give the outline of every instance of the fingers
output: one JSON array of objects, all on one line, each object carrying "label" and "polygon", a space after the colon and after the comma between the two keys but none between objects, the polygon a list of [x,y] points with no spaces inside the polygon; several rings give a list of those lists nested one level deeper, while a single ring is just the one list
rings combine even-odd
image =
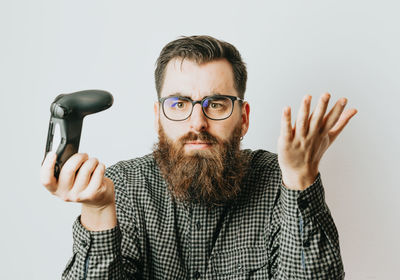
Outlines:
[{"label": "fingers", "polygon": [[347,103],[347,99],[346,98],[342,98],[338,100],[334,106],[327,115],[324,119],[324,124],[322,128],[322,133],[326,133],[336,124],[340,117]]},{"label": "fingers", "polygon": [[307,134],[309,121],[308,123],[308,118],[310,110],[311,96],[307,95],[303,98],[301,107],[298,113],[296,124],[296,130],[295,132],[296,136],[300,136],[303,137]]},{"label": "fingers", "polygon": [[289,107],[285,107],[283,110],[282,114],[281,123],[281,138],[289,141],[292,139],[292,134],[291,115],[291,108]]},{"label": "fingers", "polygon": [[311,134],[315,134],[319,133],[321,125],[322,122],[326,111],[328,106],[329,100],[331,96],[329,93],[326,93],[321,96],[317,105],[314,111],[310,120],[309,131]]},{"label": "fingers", "polygon": [[311,98],[313,98],[309,95],[304,96],[293,130],[291,126],[290,113],[288,115],[286,111],[289,107],[284,109],[281,124],[281,135],[291,140],[292,132],[294,130],[294,137],[304,137],[308,135],[325,134],[329,132],[331,137],[337,133],[339,134],[350,119],[357,113],[357,109],[353,109],[344,114],[342,114],[347,103],[347,98],[340,98],[325,117],[331,95],[329,93],[325,93],[320,98],[316,107],[309,117]]},{"label": "fingers", "polygon": [[101,163],[99,163],[94,171],[90,181],[88,185],[79,195],[79,200],[82,201],[90,200],[94,199],[94,197],[103,191],[104,191],[103,186],[104,188],[103,184],[105,169],[105,165]]},{"label": "fingers", "polygon": [[81,167],[86,160],[88,160],[88,155],[84,153],[77,153],[70,157],[66,162],[62,168],[60,172],[58,183],[59,187],[61,191],[67,191],[73,187],[74,183],[77,170]]},{"label": "fingers", "polygon": [[336,138],[341,132],[347,124],[352,117],[357,114],[358,111],[357,110],[353,108],[346,111],[341,114],[339,119],[332,129],[328,132],[329,138],[330,138],[330,142],[333,142]]},{"label": "fingers", "polygon": [[40,170],[40,180],[43,186],[44,185],[50,192],[54,192],[54,188],[56,188],[56,181],[57,181],[54,175],[54,169],[57,156],[55,153],[51,152],[47,154],[43,163]]},{"label": "fingers", "polygon": [[103,206],[110,202],[114,199],[113,184],[112,180],[104,178],[105,170],[105,165],[101,163],[95,158],[88,158],[88,154],[80,154],[75,154],[70,158],[67,161],[62,168],[58,179],[58,182],[54,176],[54,168],[57,156],[54,154],[47,155],[43,163],[41,170],[41,181],[44,186],[56,196],[65,201],[86,203],[93,206]]},{"label": "fingers", "polygon": [[92,176],[93,171],[95,170],[99,163],[98,159],[94,158],[90,158],[90,159],[84,162],[80,168],[78,173],[76,176],[75,180],[74,185],[71,191],[74,193],[78,193],[85,188],[88,184]]}]

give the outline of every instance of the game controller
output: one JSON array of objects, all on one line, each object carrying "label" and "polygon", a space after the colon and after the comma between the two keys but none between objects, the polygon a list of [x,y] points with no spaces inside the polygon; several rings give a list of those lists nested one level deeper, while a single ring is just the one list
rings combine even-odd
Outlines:
[{"label": "game controller", "polygon": [[56,124],[58,124],[60,128],[61,140],[56,152],[57,156],[54,172],[55,177],[58,178],[61,169],[67,160],[74,154],[78,152],[81,134],[83,119],[85,116],[105,110],[112,106],[113,102],[113,96],[108,92],[100,90],[86,90],[67,94],[61,94],[56,97],[50,107],[51,116],[50,117],[46,148],[45,157],[52,149],[53,140]]}]

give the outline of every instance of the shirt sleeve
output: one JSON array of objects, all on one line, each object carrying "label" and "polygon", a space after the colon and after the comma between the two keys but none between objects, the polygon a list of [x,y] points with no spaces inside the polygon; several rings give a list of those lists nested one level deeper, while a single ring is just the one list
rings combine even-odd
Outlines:
[{"label": "shirt sleeve", "polygon": [[320,173],[318,173],[317,177],[313,184],[303,191],[287,189],[280,181],[280,203],[281,207],[279,239],[279,248],[277,270],[275,274],[275,279],[322,279],[326,280],[331,279],[344,279],[344,271],[340,253],[339,238],[333,219],[326,203]]},{"label": "shirt sleeve", "polygon": [[123,179],[119,176],[117,168],[114,166],[106,170],[106,176],[113,180],[115,188],[117,219],[118,223],[117,226],[111,229],[102,231],[90,231],[83,227],[80,221],[80,215],[73,224],[73,255],[69,261],[62,275],[62,280],[91,279],[137,279],[139,252],[137,244],[136,228],[129,200],[125,192]]}]

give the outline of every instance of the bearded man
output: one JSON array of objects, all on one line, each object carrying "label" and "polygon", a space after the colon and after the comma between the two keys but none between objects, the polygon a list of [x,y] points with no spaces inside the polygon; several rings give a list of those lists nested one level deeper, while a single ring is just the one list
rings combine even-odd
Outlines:
[{"label": "bearded man", "polygon": [[62,276],[63,279],[343,279],[344,275],[337,230],[325,201],[323,188],[318,166],[323,154],[357,112],[354,108],[344,111],[347,99],[342,97],[326,115],[330,94],[323,94],[313,112],[310,116],[311,95],[304,96],[296,123],[292,128],[290,106],[283,109],[277,154],[262,150],[240,150],[240,141],[248,130],[250,106],[244,99],[247,77],[246,67],[237,49],[229,43],[207,36],[181,37],[167,44],[162,50],[157,62],[155,77],[158,99],[154,106],[155,124],[160,138],[152,153],[136,159],[122,161],[106,169],[102,163],[86,154],[76,154],[70,158],[61,170],[58,180],[54,177],[55,154],[48,154],[41,170],[41,182],[50,192],[66,201],[82,203],[82,212],[73,225],[73,255]]}]

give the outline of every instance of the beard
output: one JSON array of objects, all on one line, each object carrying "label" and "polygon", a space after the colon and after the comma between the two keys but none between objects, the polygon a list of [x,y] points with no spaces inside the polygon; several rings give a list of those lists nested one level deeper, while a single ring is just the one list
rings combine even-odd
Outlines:
[{"label": "beard", "polygon": [[[197,134],[190,132],[175,141],[170,140],[166,135],[160,123],[159,126],[159,142],[154,146],[153,153],[155,159],[168,186],[168,188],[173,198],[181,202],[198,203],[209,206],[221,206],[237,198],[241,190],[242,180],[247,170],[248,164],[248,157],[240,149],[241,126],[240,122],[235,128],[230,138],[225,141],[204,131]],[[207,143],[211,146],[204,150],[195,150],[185,153],[185,143],[198,140]]]}]

